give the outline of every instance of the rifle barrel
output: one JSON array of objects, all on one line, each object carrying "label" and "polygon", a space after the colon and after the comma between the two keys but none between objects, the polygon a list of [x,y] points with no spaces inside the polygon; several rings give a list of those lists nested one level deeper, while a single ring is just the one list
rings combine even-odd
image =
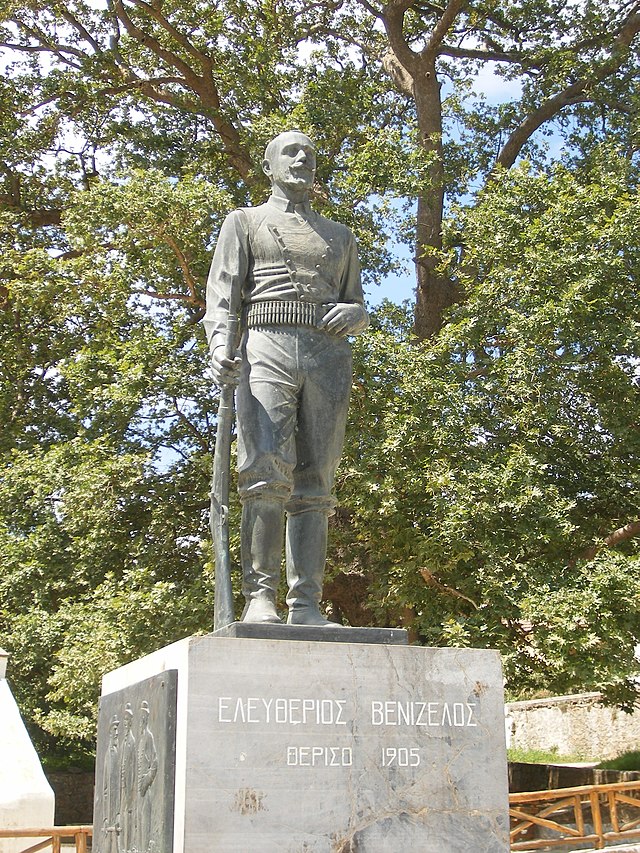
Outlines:
[{"label": "rifle barrel", "polygon": [[[214,625],[214,631],[234,622],[234,608],[231,578],[231,565],[229,540],[230,456],[234,411],[234,387],[230,385],[223,385],[220,390],[213,468],[211,499],[210,522],[215,558]],[[225,354],[227,358],[234,358],[237,344],[238,319],[235,314],[229,313],[225,343]]]}]

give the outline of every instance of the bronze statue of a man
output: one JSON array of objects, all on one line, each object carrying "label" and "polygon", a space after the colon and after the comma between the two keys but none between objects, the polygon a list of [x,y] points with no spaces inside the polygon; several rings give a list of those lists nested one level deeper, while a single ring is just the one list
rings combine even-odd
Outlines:
[{"label": "bronze statue of a man", "polygon": [[[288,624],[322,626],[330,624],[319,611],[326,555],[328,518],[335,510],[334,477],[342,450],[351,383],[352,359],[348,337],[367,328],[356,245],[351,230],[312,211],[308,198],[315,178],[316,150],[309,137],[298,131],[280,133],[266,148],[262,167],[273,185],[269,200],[260,206],[232,211],[222,225],[208,280],[205,324],[215,382],[237,384],[238,462],[239,492],[242,504],[241,545],[245,599],[244,622],[280,623],[276,603],[286,514],[286,555]],[[241,336],[235,358],[225,357],[226,324],[230,305],[240,306]]]}]

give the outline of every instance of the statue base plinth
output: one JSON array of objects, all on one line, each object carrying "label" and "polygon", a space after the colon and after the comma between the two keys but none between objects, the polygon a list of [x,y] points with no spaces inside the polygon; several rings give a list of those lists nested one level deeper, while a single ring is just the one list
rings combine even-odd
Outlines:
[{"label": "statue base plinth", "polygon": [[[434,853],[508,853],[508,796],[501,666],[497,652],[472,649],[435,649],[404,645],[399,632],[383,631],[383,642],[367,642],[371,629],[337,629],[234,624],[222,634],[187,638],[104,676],[99,725],[94,852],[153,853],[384,853],[401,850]],[[141,783],[124,803],[132,760],[136,762],[136,780],[155,763],[155,775],[143,796]],[[131,721],[135,744],[122,728],[125,717]],[[150,706],[146,730],[143,706]]]},{"label": "statue base plinth", "polygon": [[251,639],[257,639],[324,642],[361,643],[408,645],[408,632],[403,629],[330,626],[315,627],[270,623],[257,623],[235,622],[213,632],[212,636]]}]

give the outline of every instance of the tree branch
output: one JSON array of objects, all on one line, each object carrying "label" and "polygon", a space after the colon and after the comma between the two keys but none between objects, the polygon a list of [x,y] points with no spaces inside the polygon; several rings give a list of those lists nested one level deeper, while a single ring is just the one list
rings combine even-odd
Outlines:
[{"label": "tree branch", "polygon": [[173,408],[179,420],[187,429],[196,440],[204,452],[209,452],[210,448],[209,442],[207,438],[201,434],[199,430],[195,426],[180,409],[176,398],[172,396],[171,400]]},{"label": "tree branch", "polygon": [[27,53],[49,52],[47,53],[55,52],[51,46],[42,44],[36,45],[23,45],[16,43],[0,42],[0,47],[7,48],[6,49]]},{"label": "tree branch", "polygon": [[400,63],[413,78],[417,72],[417,66],[420,56],[412,50],[405,39],[403,33],[404,17],[406,12],[411,5],[411,0],[393,0],[384,7],[382,18],[391,49]]},{"label": "tree branch", "polygon": [[425,568],[421,568],[419,571],[426,583],[430,586],[446,594],[462,599],[470,604],[477,610],[480,608],[478,606],[474,601],[457,590],[444,584],[437,580],[431,572]]},{"label": "tree branch", "polygon": [[628,48],[636,34],[640,31],[640,13],[636,9],[624,23],[621,28],[616,41],[620,48]]},{"label": "tree branch", "polygon": [[149,85],[153,86],[170,83],[184,85],[184,81],[182,78],[173,76],[165,76],[143,79],[132,76],[130,81],[121,85],[107,86],[97,92],[97,96],[110,95],[116,95]]},{"label": "tree branch", "polygon": [[191,273],[186,256],[174,238],[169,235],[164,235],[164,240],[174,253],[178,261],[186,284],[192,297],[196,300],[198,304],[203,303],[198,293],[198,289],[196,280]]},{"label": "tree branch", "polygon": [[109,39],[109,49],[116,58],[117,62],[124,68],[129,68],[128,64],[122,56],[119,50],[119,44],[121,36],[120,23],[115,10],[113,0],[106,0],[108,14],[113,26],[113,32]]},{"label": "tree branch", "polygon": [[357,0],[358,3],[373,16],[379,19],[383,17],[383,13],[370,4],[367,0]]},{"label": "tree branch", "polygon": [[413,78],[410,72],[403,66],[394,52],[389,49],[382,58],[382,66],[389,76],[399,91],[405,95],[411,97],[413,96]]},{"label": "tree branch", "polygon": [[[114,8],[129,35],[160,58],[177,69],[184,77],[183,85],[195,92],[201,98],[202,108],[194,106],[194,110],[212,121],[213,125],[221,140],[231,163],[246,181],[252,172],[253,163],[241,143],[238,130],[222,116],[220,96],[213,79],[213,65],[211,59],[197,50],[174,28],[167,21],[167,26],[180,42],[184,39],[203,67],[203,75],[198,75],[189,64],[174,53],[163,47],[155,37],[142,30],[133,22],[123,4],[123,0],[114,0]],[[147,85],[141,84],[141,91],[153,99],[177,106],[175,99],[167,92],[161,93]],[[131,0],[139,7],[147,8],[146,0]]]},{"label": "tree branch", "polygon": [[60,225],[62,217],[62,211],[58,209],[36,208],[32,209],[28,208],[21,204],[15,204],[10,196],[5,194],[0,194],[0,206],[2,205],[18,214],[25,216],[33,228]]},{"label": "tree branch", "polygon": [[587,85],[587,81],[583,80],[569,86],[561,92],[543,102],[539,107],[526,117],[524,121],[513,131],[499,153],[495,165],[508,169],[513,165],[518,155],[530,137],[534,134],[536,130],[567,106],[585,101],[584,91]]},{"label": "tree branch", "polygon": [[520,124],[512,133],[498,155],[496,165],[509,169],[512,166],[525,143],[540,126],[552,118],[567,106],[594,99],[587,91],[596,84],[604,80],[618,69],[626,57],[631,42],[640,29],[640,13],[634,12],[627,19],[620,28],[614,43],[611,55],[600,67],[595,69],[592,75],[579,80],[545,101]]},{"label": "tree branch", "polygon": [[159,5],[152,5],[144,0],[131,0],[137,7],[145,10],[149,16],[156,20],[165,31],[171,35],[174,40],[188,52],[191,56],[200,61],[207,58],[189,41],[189,39],[169,22],[165,16],[161,14]]},{"label": "tree branch", "polygon": [[102,53],[102,48],[101,46],[78,20],[73,16],[63,4],[61,4],[59,10],[64,19],[74,27],[79,32],[83,39],[87,41],[94,49],[98,53]]},{"label": "tree branch", "polygon": [[132,293],[162,300],[179,301],[195,306],[199,308],[203,308],[205,304],[203,299],[196,294],[196,295],[177,293],[162,293],[152,290],[136,289],[132,289]]},{"label": "tree branch", "polygon": [[[577,559],[587,561],[592,560],[603,547],[614,547],[622,543],[640,535],[640,518],[623,526],[614,531],[605,538],[601,543],[593,545],[581,552]],[[572,564],[575,564],[576,560],[572,560]]]},{"label": "tree branch", "polygon": [[510,63],[520,63],[524,58],[524,54],[516,51],[512,52],[491,51],[478,49],[465,48],[443,44],[438,51],[439,55],[445,55],[457,58],[478,59],[484,61],[490,61]]},{"label": "tree branch", "polygon": [[[82,51],[68,45],[64,45],[49,41],[44,33],[34,27],[31,27],[18,18],[9,18],[9,20],[46,50],[56,55],[61,62],[77,70],[81,70],[81,66],[74,62],[63,54],[69,54],[79,59],[85,60],[86,56]],[[17,46],[16,49],[29,51],[29,46]]]},{"label": "tree branch", "polygon": [[442,42],[444,38],[462,9],[466,4],[468,0],[449,0],[443,13],[433,30],[426,46],[421,52],[421,56],[433,63],[438,53]]},{"label": "tree branch", "polygon": [[[30,115],[38,111],[39,109],[57,101],[64,96],[71,97],[71,93],[64,91],[53,95],[45,100],[35,104],[24,110],[18,114],[23,117]],[[42,48],[42,50],[46,50],[46,48]]]},{"label": "tree branch", "polygon": [[121,0],[115,0],[114,7],[128,34],[143,46],[147,47],[160,58],[177,69],[181,73],[192,89],[198,90],[200,79],[191,66],[171,51],[163,47],[161,43],[153,36],[139,28],[130,17]]}]

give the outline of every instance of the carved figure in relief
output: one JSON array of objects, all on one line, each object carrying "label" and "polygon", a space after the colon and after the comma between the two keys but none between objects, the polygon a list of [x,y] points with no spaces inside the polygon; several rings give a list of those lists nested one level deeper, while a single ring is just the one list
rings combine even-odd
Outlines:
[{"label": "carved figure in relief", "polygon": [[120,853],[120,779],[121,769],[119,745],[119,721],[117,716],[113,716],[110,722],[109,735],[109,745],[105,757],[103,769],[103,787],[102,791],[103,801],[103,840],[102,849],[103,853]]},{"label": "carved figure in relief", "polygon": [[135,846],[136,788],[137,790],[137,754],[135,737],[132,730],[133,720],[133,711],[131,705],[127,702],[123,715],[123,723],[124,727],[121,750],[122,754],[121,769],[121,778],[120,807],[122,831],[122,841],[121,846],[124,853],[133,853]]},{"label": "carved figure in relief", "polygon": [[[219,385],[237,384],[238,476],[242,506],[241,543],[245,607],[243,621],[266,623],[281,621],[276,605],[286,515],[286,555],[288,624],[323,626],[330,624],[319,610],[327,548],[328,517],[335,511],[334,478],[343,444],[351,383],[352,355],[347,336],[361,333],[367,326],[355,239],[349,229],[314,212],[308,203],[316,171],[316,148],[306,135],[293,130],[278,136],[267,145],[262,166],[271,182],[271,196],[264,205],[233,211],[222,225],[208,280],[205,324],[215,380]],[[225,355],[225,336],[230,307],[241,310],[241,334],[234,358]]]},{"label": "carved figure in relief", "polygon": [[143,701],[140,706],[137,749],[137,853],[149,853],[151,842],[152,795],[150,790],[156,777],[158,769],[158,760],[154,737],[148,726],[149,714],[149,702]]}]

